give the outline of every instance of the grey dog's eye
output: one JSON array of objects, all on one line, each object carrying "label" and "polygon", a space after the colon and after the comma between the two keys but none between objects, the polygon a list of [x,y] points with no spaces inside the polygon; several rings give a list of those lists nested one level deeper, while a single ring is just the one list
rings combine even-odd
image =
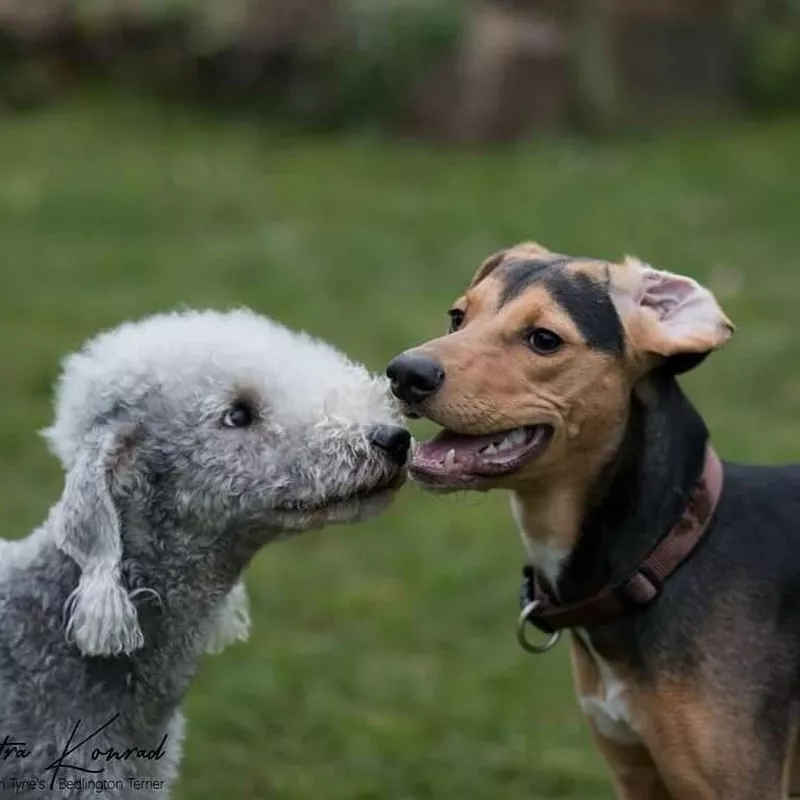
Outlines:
[{"label": "grey dog's eye", "polygon": [[253,415],[251,410],[245,405],[241,403],[236,403],[229,408],[223,416],[222,421],[223,426],[231,428],[242,428],[247,427],[253,422]]}]

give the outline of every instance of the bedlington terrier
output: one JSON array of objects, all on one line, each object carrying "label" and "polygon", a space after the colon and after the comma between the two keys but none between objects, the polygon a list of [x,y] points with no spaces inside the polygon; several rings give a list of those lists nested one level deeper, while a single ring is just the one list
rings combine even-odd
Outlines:
[{"label": "bedlington terrier", "polygon": [[44,524],[21,542],[0,541],[0,798],[165,798],[177,773],[184,723],[179,707],[203,655],[247,636],[249,621],[242,572],[260,546],[280,537],[333,523],[353,523],[383,512],[403,480],[410,435],[398,425],[385,384],[330,346],[244,310],[227,313],[189,312],[156,316],[100,335],[66,360],[57,393],[55,422],[44,435],[66,470],[65,490]]}]

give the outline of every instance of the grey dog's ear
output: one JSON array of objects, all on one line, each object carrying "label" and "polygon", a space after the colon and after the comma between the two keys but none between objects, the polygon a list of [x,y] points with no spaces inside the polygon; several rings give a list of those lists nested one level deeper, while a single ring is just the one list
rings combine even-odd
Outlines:
[{"label": "grey dog's ear", "polygon": [[143,635],[138,622],[137,611],[121,581],[122,544],[119,518],[109,488],[109,482],[119,450],[119,443],[114,433],[106,432],[89,438],[76,454],[67,473],[63,495],[51,513],[51,522],[55,531],[57,546],[77,563],[81,571],[78,585],[69,598],[65,607],[67,636],[86,656],[110,656],[130,653],[143,645]]}]

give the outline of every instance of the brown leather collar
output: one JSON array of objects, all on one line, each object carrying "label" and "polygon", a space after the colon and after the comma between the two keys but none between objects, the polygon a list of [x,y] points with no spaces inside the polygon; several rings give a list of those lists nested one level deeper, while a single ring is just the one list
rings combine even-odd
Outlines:
[{"label": "brown leather collar", "polygon": [[606,623],[636,608],[647,605],[657,597],[665,580],[689,557],[703,539],[720,498],[723,482],[723,467],[713,448],[709,444],[702,475],[692,492],[682,516],[666,536],[642,562],[633,577],[619,584],[606,586],[594,595],[581,601],[562,604],[546,589],[532,567],[527,565],[523,571],[523,584],[520,599],[524,609],[535,602],[535,607],[526,617],[527,621],[546,633],[553,633],[567,628],[586,627]]}]

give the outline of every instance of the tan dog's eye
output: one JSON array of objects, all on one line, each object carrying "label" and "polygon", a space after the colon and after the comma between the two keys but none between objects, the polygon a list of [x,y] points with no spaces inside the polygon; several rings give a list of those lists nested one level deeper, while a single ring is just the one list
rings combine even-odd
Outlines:
[{"label": "tan dog's eye", "polygon": [[559,335],[545,328],[536,328],[528,333],[526,338],[529,345],[534,351],[542,355],[549,355],[557,351],[563,345],[563,341]]},{"label": "tan dog's eye", "polygon": [[465,311],[455,308],[448,311],[450,317],[449,332],[456,332],[463,324],[465,317]]}]

